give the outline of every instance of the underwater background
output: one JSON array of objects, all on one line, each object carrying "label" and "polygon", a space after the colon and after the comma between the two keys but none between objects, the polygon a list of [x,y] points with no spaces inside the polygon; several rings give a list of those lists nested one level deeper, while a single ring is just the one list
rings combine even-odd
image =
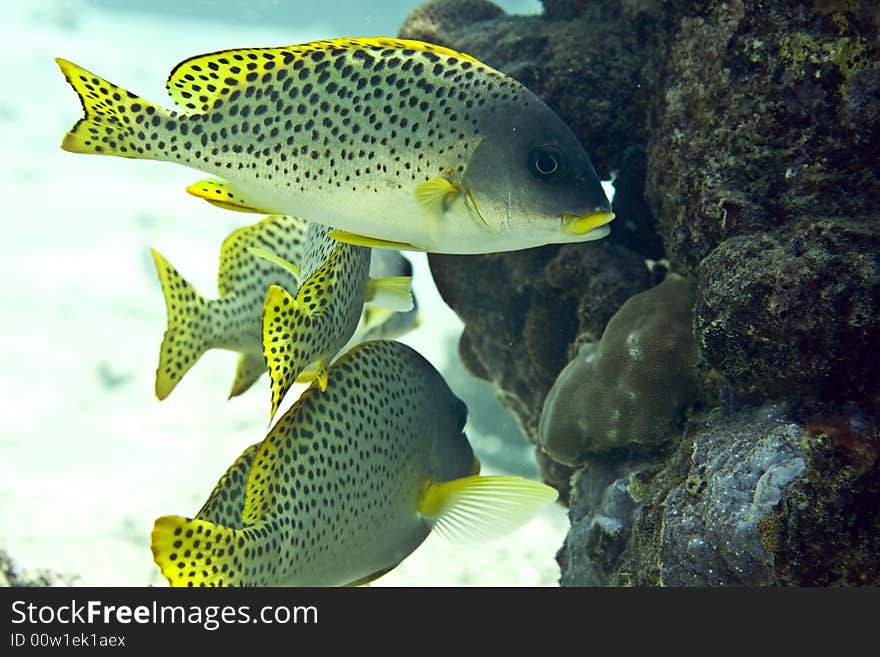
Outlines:
[{"label": "underwater background", "polygon": [[[165,75],[178,61],[197,53],[238,46],[286,44],[339,36],[395,35],[405,15],[415,6],[409,2],[71,2],[59,0],[10,4],[0,28],[0,47],[19,64],[6,70],[0,100],[0,140],[4,145],[2,188],[7,199],[7,238],[2,240],[0,310],[5,326],[0,383],[5,417],[0,430],[0,544],[23,570],[43,568],[77,577],[74,583],[88,585],[165,585],[150,555],[150,532],[155,518],[166,513],[194,514],[225,469],[246,446],[264,437],[268,420],[266,376],[243,396],[226,401],[237,354],[209,350],[169,398],[159,403],[153,391],[159,345],[166,326],[164,302],[149,250],[156,247],[207,297],[215,296],[219,245],[230,232],[253,221],[252,216],[221,211],[183,192],[194,172],[151,162],[124,162],[75,156],[60,150],[60,139],[82,112],[52,58],[63,56],[122,80],[146,96],[163,100]],[[456,344],[463,325],[437,295],[424,254],[409,254],[414,266],[415,294],[425,321],[403,339],[431,361],[470,408],[468,435],[487,472],[537,477],[533,453],[512,417],[498,405],[491,385],[474,379],[461,365]],[[432,535],[409,559],[373,585],[553,585],[560,574],[553,557],[567,529],[564,509],[553,505],[517,533],[487,545],[461,547]],[[512,11],[540,11],[536,2],[508,2]]]},{"label": "underwater background", "polygon": [[67,57],[158,102],[165,98],[165,73],[187,56],[229,47],[296,43],[325,37],[388,35],[423,39],[468,53],[520,81],[545,101],[579,137],[614,203],[610,236],[599,241],[475,256],[411,254],[423,325],[402,338],[432,362],[470,409],[467,433],[487,472],[537,477],[559,489],[561,501],[505,540],[478,546],[453,546],[434,536],[376,585],[848,586],[880,583],[880,180],[880,5],[870,0],[726,1],[599,0],[375,2],[115,2],[103,0],[12,4],[0,29],[6,61],[0,102],[7,237],[1,243],[4,420],[0,432],[0,546],[22,567],[69,573],[85,584],[162,585],[149,553],[149,530],[159,514],[193,514],[228,464],[266,431],[265,377],[247,394],[226,402],[236,355],[209,350],[167,400],[158,403],[152,389],[166,310],[148,249],[155,246],[204,295],[213,296],[220,242],[245,221],[184,194],[193,172],[149,162],[74,157],[58,146],[80,110],[52,58]]}]

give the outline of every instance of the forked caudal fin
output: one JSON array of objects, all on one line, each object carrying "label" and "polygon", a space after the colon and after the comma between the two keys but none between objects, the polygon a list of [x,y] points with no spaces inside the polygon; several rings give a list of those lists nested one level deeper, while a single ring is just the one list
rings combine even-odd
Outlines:
[{"label": "forked caudal fin", "polygon": [[159,132],[164,130],[171,124],[186,117],[165,109],[105,80],[67,60],[55,58],[68,82],[80,97],[84,115],[65,136],[62,143],[62,149],[76,153],[111,155],[133,158],[154,159],[168,159],[160,152],[166,146]]},{"label": "forked caudal fin", "polygon": [[158,251],[151,249],[153,258],[165,299],[167,315],[167,326],[160,349],[159,362],[156,374],[155,393],[158,399],[165,399],[172,391],[183,376],[210,346],[209,339],[210,329],[209,302],[196,291]]},{"label": "forked caudal fin", "polygon": [[431,482],[425,489],[416,508],[433,529],[453,541],[464,542],[491,540],[511,533],[527,522],[542,508],[558,498],[557,490],[544,484],[512,476],[486,476],[475,475],[446,482]]},{"label": "forked caudal fin", "polygon": [[151,549],[154,560],[172,587],[227,586],[254,586],[267,585],[277,559],[270,532],[263,530],[259,524],[239,530],[211,523],[203,520],[186,518],[181,516],[164,516],[156,519],[151,537]]}]

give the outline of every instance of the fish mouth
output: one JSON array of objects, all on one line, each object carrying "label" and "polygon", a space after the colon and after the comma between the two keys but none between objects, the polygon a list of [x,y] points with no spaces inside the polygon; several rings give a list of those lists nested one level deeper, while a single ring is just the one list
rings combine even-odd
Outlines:
[{"label": "fish mouth", "polygon": [[615,215],[612,211],[605,210],[581,215],[562,214],[562,223],[563,231],[567,234],[575,236],[583,236],[598,228],[606,225],[614,219]]}]

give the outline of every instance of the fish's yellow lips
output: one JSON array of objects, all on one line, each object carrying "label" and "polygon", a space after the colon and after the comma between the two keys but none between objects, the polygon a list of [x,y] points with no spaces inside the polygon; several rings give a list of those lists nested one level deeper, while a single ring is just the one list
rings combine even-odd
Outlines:
[{"label": "fish's yellow lips", "polygon": [[601,211],[582,215],[562,214],[563,229],[565,233],[578,236],[587,234],[591,231],[608,223],[614,219],[615,213],[608,211]]}]

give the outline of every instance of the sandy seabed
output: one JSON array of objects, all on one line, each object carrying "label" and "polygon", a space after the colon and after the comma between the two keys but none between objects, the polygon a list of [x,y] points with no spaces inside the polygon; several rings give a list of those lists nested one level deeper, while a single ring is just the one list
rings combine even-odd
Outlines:
[{"label": "sandy seabed", "polygon": [[[163,585],[148,548],[154,518],[168,513],[195,514],[221,474],[245,447],[265,437],[269,405],[268,381],[265,376],[244,396],[226,401],[237,354],[208,351],[167,400],[158,403],[153,393],[158,348],[165,326],[164,303],[148,249],[155,246],[204,296],[215,297],[218,248],[229,232],[254,220],[254,216],[223,212],[183,192],[184,187],[202,177],[198,172],[163,163],[72,155],[59,149],[61,137],[80,115],[79,103],[52,59],[57,56],[68,58],[160,104],[170,104],[164,89],[165,76],[175,63],[193,54],[237,46],[291,43],[339,35],[319,29],[272,31],[266,29],[108,13],[81,2],[9,3],[0,30],[0,44],[6,63],[0,88],[0,137],[5,236],[0,242],[0,309],[5,339],[0,342],[0,392],[4,417],[0,430],[0,544],[25,568],[43,567],[78,575],[80,584],[122,586]],[[554,557],[568,526],[563,508],[553,505],[514,535],[490,544],[459,546],[432,535],[411,557],[373,585],[556,585],[559,572]],[[471,441],[489,473],[501,473],[513,454],[522,461],[515,472],[534,472],[531,453],[520,436],[480,434],[473,429],[481,416],[500,413],[488,384],[464,381],[456,346],[462,324],[438,297],[423,255],[415,256],[415,291],[427,322],[404,339],[443,372],[471,410]]]}]

